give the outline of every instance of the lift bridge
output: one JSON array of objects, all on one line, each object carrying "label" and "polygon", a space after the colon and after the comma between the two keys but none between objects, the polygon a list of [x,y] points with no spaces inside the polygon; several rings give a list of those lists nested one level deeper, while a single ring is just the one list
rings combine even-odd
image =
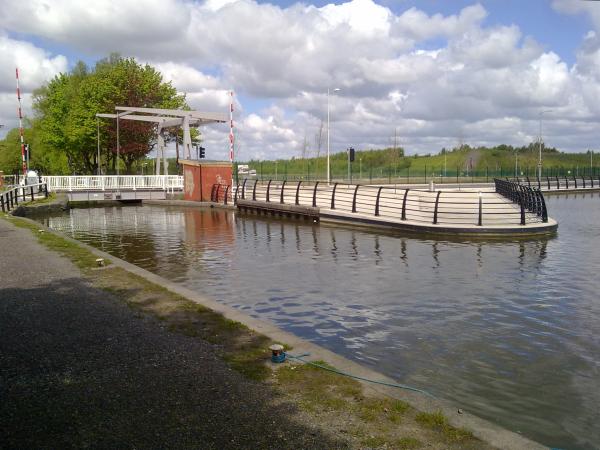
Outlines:
[{"label": "lift bridge", "polygon": [[42,182],[47,184],[49,192],[59,192],[66,193],[70,201],[133,200],[166,199],[167,195],[183,191],[183,177],[178,175],[102,175],[100,176],[48,176],[42,177]]}]

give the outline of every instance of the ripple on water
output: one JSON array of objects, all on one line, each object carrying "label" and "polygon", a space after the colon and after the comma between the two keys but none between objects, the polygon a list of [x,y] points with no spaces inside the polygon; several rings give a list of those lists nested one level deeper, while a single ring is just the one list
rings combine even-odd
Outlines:
[{"label": "ripple on water", "polygon": [[260,318],[271,320],[289,331],[370,366],[402,382],[423,388],[471,412],[551,446],[576,449],[600,447],[600,410],[600,309],[598,271],[600,256],[594,243],[600,240],[600,210],[597,195],[573,198],[551,197],[547,201],[551,215],[561,222],[557,237],[549,239],[489,241],[452,240],[360,230],[275,221],[259,217],[235,216],[232,212],[153,207],[123,207],[73,210],[63,216],[44,219],[51,227]]}]

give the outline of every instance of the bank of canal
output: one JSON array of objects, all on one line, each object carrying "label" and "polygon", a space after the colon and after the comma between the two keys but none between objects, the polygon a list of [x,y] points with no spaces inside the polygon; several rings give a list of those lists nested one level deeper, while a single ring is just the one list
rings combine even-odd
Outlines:
[{"label": "bank of canal", "polygon": [[258,317],[271,320],[283,328],[407,383],[430,391],[475,414],[548,445],[565,448],[597,448],[600,444],[600,431],[596,422],[600,414],[600,305],[597,276],[600,259],[596,247],[600,234],[600,194],[572,194],[547,199],[550,212],[561,223],[557,237],[523,240],[453,240],[329,226],[245,216],[223,210],[140,206],[75,209],[61,216],[42,219],[48,226]]}]

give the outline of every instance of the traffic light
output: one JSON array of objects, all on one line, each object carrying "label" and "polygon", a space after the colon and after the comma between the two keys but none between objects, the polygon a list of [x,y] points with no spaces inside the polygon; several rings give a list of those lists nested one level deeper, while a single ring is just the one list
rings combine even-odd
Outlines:
[{"label": "traffic light", "polygon": [[205,148],[203,147],[199,147],[199,157],[200,159],[204,159],[205,157]]},{"label": "traffic light", "polygon": [[354,148],[350,148],[348,149],[349,155],[349,160],[350,162],[354,162],[355,158],[355,150]]}]

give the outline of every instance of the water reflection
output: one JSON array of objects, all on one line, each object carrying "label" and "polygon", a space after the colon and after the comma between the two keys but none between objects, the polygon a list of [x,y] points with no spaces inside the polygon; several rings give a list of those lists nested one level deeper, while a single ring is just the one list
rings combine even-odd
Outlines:
[{"label": "water reflection", "polygon": [[464,240],[371,231],[349,227],[337,227],[235,214],[230,211],[151,207],[104,208],[71,211],[69,215],[45,219],[48,225],[118,256],[259,317],[276,321],[281,327],[404,381],[429,390],[473,412],[550,445],[568,448],[591,448],[600,446],[600,432],[591,417],[600,417],[600,337],[600,308],[596,275],[600,260],[591,242],[600,238],[598,197],[577,196],[548,198],[550,210],[561,222],[558,238]]}]

